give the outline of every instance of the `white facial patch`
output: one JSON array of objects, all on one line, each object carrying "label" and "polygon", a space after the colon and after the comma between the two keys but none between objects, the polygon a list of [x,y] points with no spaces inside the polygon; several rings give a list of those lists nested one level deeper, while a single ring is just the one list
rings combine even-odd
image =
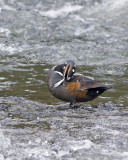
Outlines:
[{"label": "white facial patch", "polygon": [[75,71],[75,69],[72,69],[73,74]]}]

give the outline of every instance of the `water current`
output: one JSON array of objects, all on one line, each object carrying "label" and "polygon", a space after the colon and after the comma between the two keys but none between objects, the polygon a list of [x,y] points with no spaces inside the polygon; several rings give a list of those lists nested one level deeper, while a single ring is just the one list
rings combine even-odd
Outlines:
[{"label": "water current", "polygon": [[[48,0],[1,0],[0,3],[0,160],[53,160],[51,159],[60,160],[127,160],[128,158],[128,66],[128,0],[73,0],[54,0],[56,1]],[[55,65],[62,63],[69,59],[75,60],[76,66],[76,71],[85,75],[93,77],[103,83],[111,86],[112,88],[104,93],[96,99],[86,103],[82,103],[79,108],[75,109],[69,108],[69,104],[61,101],[53,97],[48,90],[46,80],[48,70]]]}]

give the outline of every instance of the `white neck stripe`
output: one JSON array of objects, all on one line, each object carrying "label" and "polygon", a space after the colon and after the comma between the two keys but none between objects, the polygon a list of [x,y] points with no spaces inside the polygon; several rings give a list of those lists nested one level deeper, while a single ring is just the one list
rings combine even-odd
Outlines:
[{"label": "white neck stripe", "polygon": [[58,71],[53,71],[56,73],[60,75],[60,76],[64,76],[63,75],[62,73]]}]

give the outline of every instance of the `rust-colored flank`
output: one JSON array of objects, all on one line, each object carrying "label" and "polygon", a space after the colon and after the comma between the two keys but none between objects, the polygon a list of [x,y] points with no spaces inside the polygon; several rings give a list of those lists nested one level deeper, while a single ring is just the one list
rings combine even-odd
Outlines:
[{"label": "rust-colored flank", "polygon": [[85,88],[81,88],[80,82],[69,82],[67,86],[66,87],[67,92],[73,94],[71,95],[75,95],[75,97],[80,98],[84,98],[87,92],[87,89]]}]

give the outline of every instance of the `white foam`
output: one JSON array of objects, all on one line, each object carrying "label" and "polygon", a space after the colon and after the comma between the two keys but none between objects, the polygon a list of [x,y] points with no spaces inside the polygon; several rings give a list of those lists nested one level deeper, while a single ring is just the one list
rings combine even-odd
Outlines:
[{"label": "white foam", "polygon": [[122,152],[121,156],[123,157],[123,160],[128,160],[128,152]]},{"label": "white foam", "polygon": [[65,16],[69,13],[74,12],[72,11],[77,11],[83,8],[81,7],[83,6],[76,5],[72,5],[68,3],[69,4],[67,4],[61,8],[54,10],[56,9],[51,9],[47,11],[40,11],[39,13],[44,16],[55,18],[59,16]]},{"label": "white foam", "polygon": [[5,80],[7,78],[3,77],[0,77],[0,81]]},{"label": "white foam", "polygon": [[29,90],[25,90],[25,92],[35,93],[36,91]]},{"label": "white foam", "polygon": [[76,151],[82,149],[88,150],[91,149],[92,146],[94,145],[93,142],[89,141],[91,140],[86,139],[86,140],[72,141],[68,141],[68,143],[65,149],[64,150],[60,150],[56,153],[55,151],[54,154],[59,158],[60,158],[66,155],[69,155],[71,150],[74,151]]},{"label": "white foam", "polygon": [[0,154],[0,160],[4,160],[4,158],[3,154]]},{"label": "white foam", "polygon": [[96,125],[96,129],[98,129],[104,131],[106,131],[104,132],[112,135],[116,135],[114,136],[121,134],[121,132],[120,131],[107,128],[103,127],[99,125]]},{"label": "white foam", "polygon": [[12,55],[16,52],[19,51],[17,52],[22,52],[24,50],[20,47],[15,47],[13,44],[9,46],[7,46],[4,44],[0,43],[0,51],[7,52],[9,52],[8,55]]},{"label": "white foam", "polygon": [[7,6],[3,0],[1,0],[0,3],[0,13],[2,9],[3,10],[7,10],[12,11],[16,11],[16,9],[12,7],[11,8],[8,4]]},{"label": "white foam", "polygon": [[119,9],[123,8],[127,3],[128,6],[128,0],[115,0],[117,1],[113,1],[113,2],[110,9],[112,10]]},{"label": "white foam", "polygon": [[[96,18],[99,14],[101,18],[101,14],[103,18],[105,15],[107,20],[107,16],[112,17],[114,16],[115,17],[124,11],[127,10],[128,4],[128,0],[109,0],[107,1],[103,1],[102,3],[95,6],[95,5],[89,8],[87,8],[86,15],[90,15],[95,14],[96,16]],[[88,20],[92,20],[89,18],[91,17],[87,18]]]},{"label": "white foam", "polygon": [[84,18],[83,18],[79,15],[73,15],[72,18],[76,20],[81,22],[85,22]]},{"label": "white foam", "polygon": [[6,149],[10,147],[9,146],[11,145],[11,142],[9,138],[5,137],[2,129],[0,129],[0,148]]},{"label": "white foam", "polygon": [[89,140],[81,140],[83,141],[79,141],[69,142],[70,145],[69,148],[75,151],[80,149],[84,149],[88,150],[89,149],[93,146],[93,142],[92,142]]},{"label": "white foam", "polygon": [[9,29],[4,28],[0,28],[0,33],[5,33],[6,37],[7,36],[11,33]]},{"label": "white foam", "polygon": [[85,34],[87,32],[93,31],[94,30],[94,26],[91,26],[86,29],[84,28],[79,27],[81,28],[77,28],[74,34],[77,36],[79,36]]},{"label": "white foam", "polygon": [[102,148],[101,152],[104,156],[107,155],[111,156],[115,156],[116,154],[116,157],[120,157],[121,160],[128,160],[128,152],[119,152],[115,151],[111,152],[109,150],[103,149]]}]

